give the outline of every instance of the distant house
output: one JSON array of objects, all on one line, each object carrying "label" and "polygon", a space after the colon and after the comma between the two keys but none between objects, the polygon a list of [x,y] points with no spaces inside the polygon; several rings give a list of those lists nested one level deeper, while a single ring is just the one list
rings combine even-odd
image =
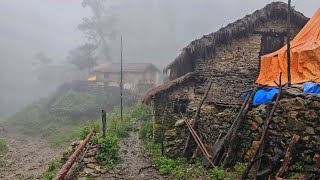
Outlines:
[{"label": "distant house", "polygon": [[[160,70],[150,63],[127,63],[123,65],[123,82],[124,88],[129,89],[136,93],[141,94],[145,93],[149,89],[156,86],[161,84]],[[96,81],[101,84],[108,86],[120,86],[120,63],[112,63],[108,64],[101,64],[94,68],[94,73],[96,77]]]}]

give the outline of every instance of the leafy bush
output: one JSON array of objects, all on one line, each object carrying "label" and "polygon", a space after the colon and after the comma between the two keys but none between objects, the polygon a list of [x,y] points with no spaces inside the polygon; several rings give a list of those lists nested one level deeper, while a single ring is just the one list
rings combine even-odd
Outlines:
[{"label": "leafy bush", "polygon": [[103,104],[107,96],[103,94],[95,92],[89,92],[91,93],[85,92],[77,92],[70,90],[69,90],[58,98],[54,103],[52,106],[52,110],[54,111],[58,111],[61,109],[66,110],[70,110],[80,112],[78,111],[83,111],[95,105],[99,104]]},{"label": "leafy bush", "polygon": [[83,127],[81,129],[80,136],[80,140],[84,140],[86,137],[90,132],[90,130],[88,126]]},{"label": "leafy bush", "polygon": [[138,103],[136,103],[133,107],[131,111],[132,118],[139,120],[145,121],[149,119],[151,114],[151,108],[148,106],[140,102]]},{"label": "leafy bush", "polygon": [[8,150],[8,148],[5,141],[1,139],[0,140],[0,155],[4,155]]},{"label": "leafy bush", "polygon": [[151,139],[153,134],[153,126],[152,122],[146,122],[142,124],[139,130],[139,137],[142,139]]},{"label": "leafy bush", "polygon": [[155,165],[159,170],[160,174],[165,175],[166,175],[170,174],[175,167],[176,166],[176,162],[173,159],[167,158],[163,156],[160,156],[155,159]]},{"label": "leafy bush", "polygon": [[57,172],[61,167],[61,163],[59,159],[55,158],[53,159],[52,159],[50,163],[49,162],[48,167],[46,171],[44,172],[43,177],[44,180],[52,180],[55,176]]},{"label": "leafy bush", "polygon": [[100,150],[96,157],[99,160],[103,163],[106,169],[112,169],[112,166],[113,168],[115,162],[117,162],[120,158],[119,150],[120,148],[118,144],[118,138],[114,136],[107,136],[104,138],[99,138],[98,140],[98,144],[100,144]]},{"label": "leafy bush", "polygon": [[123,112],[123,119],[121,122],[120,108],[118,107],[117,106],[114,110],[107,114],[107,133],[112,136],[116,136],[120,138],[128,135],[128,131],[132,128],[132,126],[130,122],[131,118],[131,116],[127,109],[124,109]]},{"label": "leafy bush", "polygon": [[219,167],[215,167],[211,170],[210,170],[209,174],[209,178],[215,180],[224,180],[225,178],[225,174],[224,170],[217,168]]}]

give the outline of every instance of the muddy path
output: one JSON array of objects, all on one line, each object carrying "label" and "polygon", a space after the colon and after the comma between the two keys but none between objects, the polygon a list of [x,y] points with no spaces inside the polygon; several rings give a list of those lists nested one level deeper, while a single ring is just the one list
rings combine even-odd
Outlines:
[{"label": "muddy path", "polygon": [[149,159],[144,154],[145,146],[143,141],[139,137],[139,133],[138,133],[141,121],[134,121],[133,123],[134,129],[130,132],[128,137],[122,139],[119,144],[120,146],[120,151],[122,160],[115,168],[104,176],[98,179],[130,179],[149,180],[158,179],[156,180],[167,179],[167,178],[160,175],[158,170],[153,167]]},{"label": "muddy path", "polygon": [[48,143],[44,139],[26,136],[10,133],[0,133],[0,138],[5,140],[9,148],[9,152],[2,158],[7,162],[5,167],[0,167],[0,180],[36,179],[41,179],[41,176],[47,167],[48,164],[52,158],[59,154],[60,150],[54,149],[50,147]]}]

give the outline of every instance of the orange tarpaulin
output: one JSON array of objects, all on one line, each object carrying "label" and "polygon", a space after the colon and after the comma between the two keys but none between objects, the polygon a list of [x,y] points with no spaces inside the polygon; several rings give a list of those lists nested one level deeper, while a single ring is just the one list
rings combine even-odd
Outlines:
[{"label": "orange tarpaulin", "polygon": [[[320,8],[317,11],[304,27],[291,42],[291,50],[290,48],[291,56],[291,80],[292,84],[305,82],[310,81],[314,81],[320,83]],[[274,81],[278,82],[280,72],[282,72],[282,80],[283,84],[288,82],[287,75],[287,46],[286,46],[272,53],[262,56],[261,60],[261,64],[260,73],[255,83],[261,84],[265,84],[271,86],[275,86]]]}]

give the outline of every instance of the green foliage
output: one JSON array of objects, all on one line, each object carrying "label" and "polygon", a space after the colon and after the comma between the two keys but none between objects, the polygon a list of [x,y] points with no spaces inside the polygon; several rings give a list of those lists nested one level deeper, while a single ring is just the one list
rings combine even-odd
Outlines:
[{"label": "green foliage", "polygon": [[210,169],[208,174],[210,179],[217,180],[221,180],[225,179],[225,171],[221,169],[217,168],[219,167],[214,167],[211,171]]},{"label": "green foliage", "polygon": [[80,140],[84,140],[86,137],[90,132],[90,130],[88,126],[83,127],[81,129],[80,136]]},{"label": "green foliage", "polygon": [[97,144],[99,139],[97,136],[98,135],[93,135],[91,139],[91,141],[95,144]]},{"label": "green foliage", "polygon": [[133,107],[131,111],[132,118],[139,120],[146,121],[150,118],[151,112],[151,108],[148,106],[140,102],[138,103],[136,103]]},{"label": "green foliage", "polygon": [[286,177],[286,179],[295,179],[299,177],[300,175],[300,173],[294,172],[290,172]]},{"label": "green foliage", "polygon": [[100,138],[98,139],[98,143],[100,146],[100,150],[96,157],[99,160],[103,163],[106,169],[112,169],[112,168],[114,165],[120,158],[119,150],[120,148],[118,144],[119,139],[117,137],[113,136],[107,136],[104,138]]},{"label": "green foliage", "polygon": [[69,90],[58,98],[53,104],[51,108],[53,112],[58,112],[62,110],[64,111],[75,112],[80,112],[89,109],[97,104],[103,104],[104,102],[107,98],[107,94],[97,93],[99,92],[93,92],[95,91],[89,93],[87,92],[77,92],[70,90]]},{"label": "green foliage", "polygon": [[120,138],[124,137],[128,135],[128,131],[131,130],[132,126],[130,122],[131,118],[131,114],[129,113],[128,109],[124,109],[123,112],[123,119],[121,122],[120,109],[119,107],[115,107],[111,112],[107,114],[107,133],[112,136],[116,136]]},{"label": "green foliage", "polygon": [[165,175],[166,175],[170,174],[175,167],[176,165],[175,161],[172,159],[167,158],[163,156],[160,156],[155,159],[155,166],[159,169],[160,173],[160,174]]},{"label": "green foliage", "polygon": [[139,130],[139,136],[140,138],[145,140],[147,139],[151,139],[153,134],[153,126],[152,122],[146,122],[142,124]]},{"label": "green foliage", "polygon": [[42,99],[26,107],[21,111],[8,118],[3,122],[4,126],[15,127],[20,132],[27,135],[39,135],[46,138],[52,146],[60,146],[75,140],[84,135],[79,127],[88,126],[90,130],[93,128],[100,132],[101,128],[101,121],[95,120],[87,121],[94,116],[91,111],[97,107],[103,105],[111,107],[115,104],[114,100],[108,104],[105,103],[112,93],[108,91],[89,90],[84,92],[70,90],[66,91],[61,91],[60,95],[55,95],[51,98]]},{"label": "green foliage", "polygon": [[0,139],[0,155],[3,155],[7,153],[8,149],[6,142],[4,140]]},{"label": "green foliage", "polygon": [[7,162],[4,160],[0,158],[0,168],[6,166]]},{"label": "green foliage", "polygon": [[296,163],[292,166],[293,171],[295,171],[300,172],[304,170],[304,165],[300,162]]},{"label": "green foliage", "polygon": [[50,163],[49,162],[48,167],[46,171],[44,172],[43,177],[44,180],[52,180],[55,176],[57,172],[61,167],[61,163],[59,159],[55,158],[53,159],[52,159]]},{"label": "green foliage", "polygon": [[[245,169],[246,168],[246,164],[242,163],[237,163],[232,170],[228,171],[225,172],[226,179],[238,179],[241,175]],[[250,171],[249,176],[252,176],[252,171]]]}]

